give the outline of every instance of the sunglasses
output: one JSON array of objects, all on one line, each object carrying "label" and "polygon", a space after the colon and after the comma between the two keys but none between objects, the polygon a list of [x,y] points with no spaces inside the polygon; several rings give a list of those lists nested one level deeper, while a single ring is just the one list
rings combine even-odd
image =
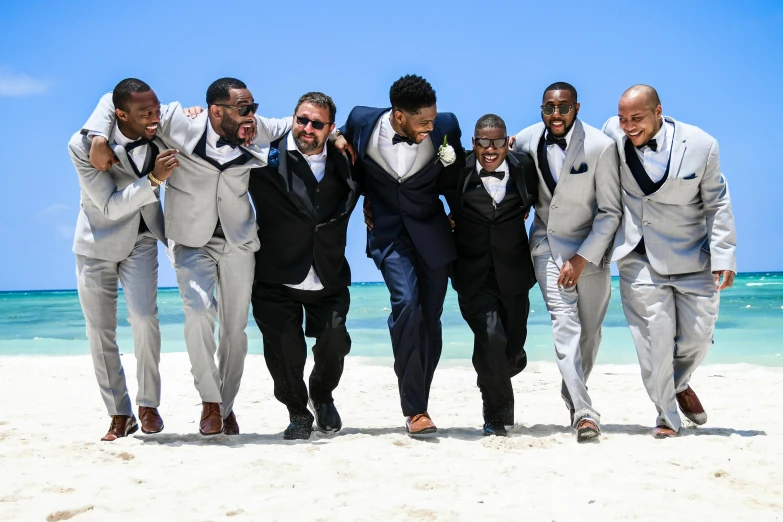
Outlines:
[{"label": "sunglasses", "polygon": [[569,114],[570,110],[573,105],[542,105],[541,109],[544,115],[551,115],[557,110],[560,115],[565,115]]},{"label": "sunglasses", "polygon": [[240,116],[244,117],[251,113],[251,112],[255,114],[259,106],[259,103],[251,103],[251,104],[240,106],[229,105],[223,104],[213,104],[218,106],[223,107],[235,109]]},{"label": "sunglasses", "polygon": [[491,146],[495,148],[501,148],[505,146],[508,141],[508,137],[504,137],[502,138],[491,139],[487,138],[474,138],[476,144],[483,148],[489,148],[491,144]]},{"label": "sunglasses", "polygon": [[296,116],[296,120],[299,125],[305,127],[310,123],[315,130],[322,130],[326,125],[330,125],[334,122],[323,122],[315,120],[311,120],[307,118],[299,116]]}]

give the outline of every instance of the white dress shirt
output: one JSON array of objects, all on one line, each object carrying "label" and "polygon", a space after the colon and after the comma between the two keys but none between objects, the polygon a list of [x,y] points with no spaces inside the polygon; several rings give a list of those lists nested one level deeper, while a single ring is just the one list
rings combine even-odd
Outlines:
[{"label": "white dress shirt", "polygon": [[654,137],[657,147],[657,151],[653,151],[649,146],[645,145],[640,149],[636,148],[636,152],[643,164],[645,170],[653,182],[657,183],[663,178],[670,158],[674,132],[674,126],[670,123],[664,120],[664,123]]},{"label": "white dress shirt", "polygon": [[208,119],[206,127],[207,127],[206,144],[205,150],[207,157],[221,164],[222,165],[242,156],[243,153],[239,146],[233,148],[228,145],[217,146],[217,141],[221,138],[213,129],[210,121]]},{"label": "white dress shirt", "polygon": [[[563,149],[559,146],[555,144],[548,145],[546,146],[547,152],[547,160],[549,164],[551,173],[554,179],[555,183],[559,182],[559,176],[563,167],[567,153],[568,146],[570,146],[572,134],[574,129],[574,124],[565,136],[566,144],[566,149]],[[545,133],[550,132],[547,129]]]},{"label": "white dress shirt", "polygon": [[[146,159],[150,149],[149,144],[136,147],[127,154],[140,173],[144,168]],[[116,122],[114,128],[112,135],[112,142],[125,148],[130,144],[138,140],[132,140],[126,137],[119,129],[119,128]],[[157,194],[158,185],[154,184],[148,177],[148,181],[151,187],[155,189]]]},{"label": "white dress shirt", "polygon": [[[509,168],[508,163],[505,159],[503,164],[495,171],[499,173],[502,172],[504,175],[503,179],[498,179],[492,176],[483,177],[481,180],[488,194],[492,197],[496,204],[500,204],[505,197],[507,184],[509,179]],[[480,174],[482,167],[478,160],[476,160],[476,172]]]},{"label": "white dress shirt", "polygon": [[[322,152],[318,154],[306,155],[299,150],[293,137],[292,132],[289,132],[287,138],[287,149],[293,151],[295,150],[300,152],[307,162],[316,180],[320,183],[325,174],[327,154],[327,148],[325,145]],[[321,290],[324,288],[313,266],[312,265],[306,277],[300,284],[287,284],[288,287],[300,290],[312,291]]]},{"label": "white dress shirt", "polygon": [[400,180],[404,179],[410,175],[410,171],[414,164],[419,150],[419,144],[396,143],[396,145],[392,143],[395,132],[391,125],[392,110],[381,116],[378,131],[378,145],[379,153]]}]

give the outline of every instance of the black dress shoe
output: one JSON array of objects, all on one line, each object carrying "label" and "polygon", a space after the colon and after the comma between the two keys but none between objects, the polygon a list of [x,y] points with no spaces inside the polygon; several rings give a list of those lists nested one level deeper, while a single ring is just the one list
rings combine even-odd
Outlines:
[{"label": "black dress shoe", "polygon": [[321,431],[326,433],[339,431],[342,426],[341,418],[333,402],[329,403],[319,403],[310,398],[309,403],[315,415],[315,420],[317,428]]},{"label": "black dress shoe", "polygon": [[313,417],[309,416],[293,417],[290,423],[284,432],[284,439],[287,440],[308,440],[313,430],[312,423],[313,425]]},{"label": "black dress shoe", "polygon": [[505,426],[502,423],[493,422],[489,423],[485,423],[483,426],[483,436],[498,436],[505,437],[507,434]]}]

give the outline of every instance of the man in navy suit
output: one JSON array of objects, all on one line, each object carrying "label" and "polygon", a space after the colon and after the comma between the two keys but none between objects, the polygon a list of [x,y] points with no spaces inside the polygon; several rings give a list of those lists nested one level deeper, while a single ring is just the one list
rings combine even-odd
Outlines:
[{"label": "man in navy suit", "polygon": [[[449,221],[439,196],[439,177],[448,169],[459,169],[464,162],[464,150],[460,142],[461,133],[457,119],[452,113],[437,113],[435,92],[425,78],[408,74],[396,81],[390,89],[391,108],[355,107],[339,132],[356,151],[355,178],[362,184],[365,196],[365,208],[372,222],[368,227],[368,254],[381,271],[390,293],[392,311],[388,319],[402,408],[409,435],[416,436],[434,433],[436,428],[427,411],[430,386],[442,349],[441,315],[448,282],[449,265],[456,257]],[[342,137],[337,136],[336,146],[343,148]]]}]

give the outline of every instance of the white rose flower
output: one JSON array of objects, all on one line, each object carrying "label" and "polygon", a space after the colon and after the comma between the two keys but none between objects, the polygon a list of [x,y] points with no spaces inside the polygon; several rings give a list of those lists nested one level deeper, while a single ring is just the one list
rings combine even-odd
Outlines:
[{"label": "white rose flower", "polygon": [[446,135],[444,137],[443,144],[439,147],[438,152],[438,159],[442,162],[444,166],[448,166],[456,161],[456,153],[453,147],[448,144]]}]

